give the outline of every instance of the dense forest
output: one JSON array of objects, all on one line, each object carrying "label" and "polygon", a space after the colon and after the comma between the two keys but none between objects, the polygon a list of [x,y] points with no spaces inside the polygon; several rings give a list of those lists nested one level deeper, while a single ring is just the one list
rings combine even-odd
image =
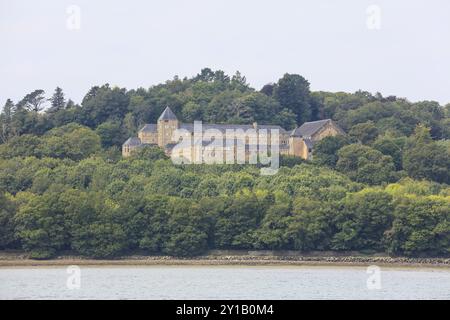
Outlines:
[{"label": "dense forest", "polygon": [[[163,84],[132,90],[105,85],[92,87],[79,105],[66,98],[60,87],[48,97],[43,90],[35,90],[16,103],[7,99],[0,116],[0,249],[16,249],[28,251],[31,257],[44,259],[68,252],[89,257],[104,258],[134,253],[182,256],[200,255],[210,249],[356,250],[367,252],[385,252],[392,255],[450,255],[450,105],[443,106],[433,101],[411,102],[406,99],[360,91],[353,93],[311,92],[308,81],[299,75],[286,74],[275,83],[268,84],[258,91],[251,87],[240,73],[230,76],[221,71],[203,70],[192,78],[175,78]],[[120,145],[145,123],[155,123],[165,106],[170,106],[182,122],[201,120],[205,122],[278,124],[289,130],[307,121],[332,118],[347,132],[346,136],[326,138],[316,145],[312,162],[290,157],[282,157],[280,171],[273,177],[261,176],[256,165],[175,165],[157,147],[145,147],[126,160],[121,157]]]}]

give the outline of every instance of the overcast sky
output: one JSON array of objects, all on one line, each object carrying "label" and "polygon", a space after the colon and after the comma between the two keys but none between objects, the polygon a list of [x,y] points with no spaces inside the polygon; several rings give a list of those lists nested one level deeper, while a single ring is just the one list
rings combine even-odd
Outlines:
[{"label": "overcast sky", "polygon": [[[0,0],[0,105],[10,98],[16,101],[34,89],[44,89],[49,97],[56,86],[62,87],[68,97],[79,102],[91,86],[109,83],[130,89],[158,84],[177,75],[181,77],[195,75],[204,67],[223,70],[232,75],[238,69],[253,87],[260,89],[265,83],[276,82],[285,72],[301,74],[310,81],[312,90],[339,91],[353,92],[359,89],[407,98],[412,101],[423,100],[436,100],[443,104],[450,103],[450,0],[394,0],[380,1],[350,0],[291,0],[162,0],[158,1],[118,0],[27,1],[17,0]],[[79,30],[77,22],[76,8],[80,8]],[[381,10],[378,21],[377,7]],[[78,6],[68,10],[69,5]]]}]

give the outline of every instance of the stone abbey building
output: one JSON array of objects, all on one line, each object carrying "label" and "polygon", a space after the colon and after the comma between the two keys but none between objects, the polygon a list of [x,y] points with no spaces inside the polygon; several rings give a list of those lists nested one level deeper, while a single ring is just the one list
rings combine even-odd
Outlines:
[{"label": "stone abbey building", "polygon": [[[225,136],[227,130],[233,130],[239,135],[245,135],[241,138],[248,144],[249,142],[247,134],[250,131],[257,133],[261,131],[268,132],[268,141],[271,141],[270,134],[273,130],[278,130],[279,136],[279,150],[280,154],[296,156],[305,159],[311,159],[314,146],[315,143],[328,136],[333,136],[345,134],[343,130],[334,122],[330,119],[308,122],[291,131],[287,131],[280,126],[272,125],[260,125],[256,123],[249,125],[221,124],[202,124],[202,130],[205,131],[211,129],[218,130]],[[156,124],[146,124],[138,131],[138,137],[131,137],[122,145],[122,155],[126,157],[130,156],[132,152],[146,145],[156,145],[164,149],[166,154],[170,155],[174,147],[179,141],[173,141],[173,134],[175,130],[181,129],[189,135],[194,136],[194,124],[181,123],[169,107],[167,107],[160,116]]]}]

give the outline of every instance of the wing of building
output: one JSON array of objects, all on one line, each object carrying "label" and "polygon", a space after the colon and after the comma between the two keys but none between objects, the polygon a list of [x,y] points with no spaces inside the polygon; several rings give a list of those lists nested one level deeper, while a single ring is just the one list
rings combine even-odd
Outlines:
[{"label": "wing of building", "polygon": [[[261,136],[266,137],[268,148],[273,142],[278,144],[280,154],[290,155],[300,157],[304,159],[311,159],[315,143],[328,136],[340,135],[345,133],[337,124],[330,119],[304,123],[303,125],[289,132],[277,125],[262,125],[255,123],[251,125],[223,124],[201,124],[201,132],[203,141],[196,141],[195,145],[200,147],[205,153],[208,149],[208,146],[213,139],[210,137],[204,138],[202,134],[216,132],[216,136],[221,134],[224,139],[229,132],[233,132],[236,139],[243,141],[245,150],[252,150],[260,142]],[[195,128],[196,124],[180,123],[176,116],[170,108],[166,107],[156,124],[146,124],[138,131],[138,137],[131,137],[122,145],[122,153],[124,157],[130,156],[132,152],[146,145],[153,145],[158,146],[164,149],[166,154],[170,155],[177,144],[181,141],[180,137],[193,140],[196,135]],[[237,152],[237,148],[229,146],[222,144],[223,152]],[[186,153],[194,153],[200,151],[191,148],[180,151]],[[173,140],[174,132],[179,129],[178,133],[183,133],[178,135],[178,141]],[[255,134],[257,140],[252,140],[252,134]],[[217,143],[214,148],[217,149]],[[278,136],[276,139],[275,132]]]},{"label": "wing of building", "polygon": [[290,150],[289,154],[301,157],[305,159],[311,159],[313,151],[314,145],[317,142],[328,136],[345,135],[345,133],[335,122],[330,119],[326,119],[324,120],[315,121],[311,122],[307,122],[292,131],[290,135]]}]

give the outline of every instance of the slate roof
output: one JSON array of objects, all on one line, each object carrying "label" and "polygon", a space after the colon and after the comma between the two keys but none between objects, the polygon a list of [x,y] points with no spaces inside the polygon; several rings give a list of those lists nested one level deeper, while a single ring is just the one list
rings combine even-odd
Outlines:
[{"label": "slate roof", "polygon": [[178,144],[176,143],[170,143],[166,145],[165,148],[167,150],[171,150]]},{"label": "slate roof", "polygon": [[[253,129],[255,125],[249,124],[202,124],[203,131],[210,129],[216,129],[220,131],[224,134],[226,133],[226,130],[238,130],[240,129],[245,131],[249,129]],[[166,107],[161,115],[158,120],[177,120],[176,116],[170,108],[171,107]],[[260,125],[258,124],[256,128],[259,129],[273,130],[278,129],[280,134],[287,134],[288,132],[280,126],[276,125]],[[158,128],[157,124],[146,124],[138,131],[140,132],[158,133]],[[135,137],[131,137],[123,144],[130,146],[138,146],[143,145],[139,138]],[[185,129],[190,132],[194,132],[194,123],[183,123],[179,125],[179,129]]]},{"label": "slate roof", "polygon": [[[249,125],[227,124],[202,124],[202,130],[204,131],[210,129],[216,129],[222,132],[222,133],[226,133],[226,129],[232,130],[236,130],[241,129],[245,131],[249,129],[254,129],[253,125]],[[257,124],[257,129],[265,129],[269,130],[274,129],[278,129],[280,134],[282,134],[286,133],[285,129],[279,126],[273,125],[261,125]],[[185,129],[191,132],[195,131],[194,130],[194,124],[188,123],[190,124],[184,123],[179,125],[181,129]]]},{"label": "slate roof", "polygon": [[308,148],[309,149],[313,149],[315,142],[308,138],[307,138],[305,139],[304,140],[304,141],[306,145]]},{"label": "slate roof", "polygon": [[145,124],[143,128],[138,132],[152,132],[156,133],[157,131],[157,125],[155,124]]},{"label": "slate roof", "polygon": [[127,146],[140,146],[142,144],[140,139],[136,137],[132,137],[130,138],[122,145]]},{"label": "slate roof", "polygon": [[331,122],[331,119],[324,119],[326,120],[321,120],[317,121],[309,122],[304,123],[303,125],[295,129],[291,132],[291,136],[309,138],[316,133],[323,127],[328,123]]},{"label": "slate roof", "polygon": [[177,120],[177,118],[176,116],[169,107],[166,107],[165,109],[159,118],[158,121],[161,120]]}]

